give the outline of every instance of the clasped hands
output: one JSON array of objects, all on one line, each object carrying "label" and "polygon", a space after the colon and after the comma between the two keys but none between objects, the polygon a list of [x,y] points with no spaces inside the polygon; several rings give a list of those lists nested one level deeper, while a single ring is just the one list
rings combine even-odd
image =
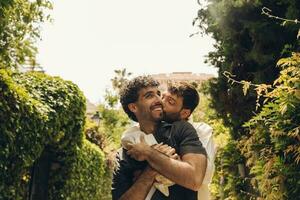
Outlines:
[{"label": "clasped hands", "polygon": [[[160,143],[150,146],[145,142],[143,135],[141,135],[140,140],[142,142],[135,144],[128,144],[127,149],[128,149],[127,153],[128,155],[136,160],[141,161],[147,160],[147,158],[150,154],[161,153],[167,156],[168,158],[177,159],[179,160],[179,156],[176,154],[175,149],[165,144]],[[148,165],[144,171],[145,172],[153,175],[149,175],[155,178],[154,187],[164,194],[165,196],[169,196],[169,191],[168,187],[174,184],[174,182],[173,182],[161,175],[155,170],[150,166]],[[134,178],[136,180],[141,172],[139,171]]]},{"label": "clasped hands", "polygon": [[163,144],[161,143],[150,146],[146,143],[143,135],[141,135],[140,138],[140,143],[132,144],[127,144],[127,150],[128,148],[127,154],[132,158],[138,161],[145,161],[150,154],[153,153],[153,150],[156,150],[161,153],[166,155],[166,156],[171,158],[174,159],[179,159],[179,157],[174,148],[171,147],[165,144]]}]

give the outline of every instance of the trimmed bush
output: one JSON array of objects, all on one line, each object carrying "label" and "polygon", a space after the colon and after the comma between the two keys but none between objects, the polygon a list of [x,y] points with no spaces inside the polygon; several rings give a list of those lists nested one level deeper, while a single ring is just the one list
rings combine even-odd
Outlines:
[{"label": "trimmed bush", "polygon": [[111,178],[109,169],[104,166],[106,166],[104,153],[95,145],[86,140],[84,140],[82,147],[77,149],[73,157],[65,157],[61,167],[55,170],[52,170],[50,175],[51,179],[50,185],[49,190],[50,188],[49,194],[50,192],[49,200],[98,200],[111,199],[110,194],[110,182]]},{"label": "trimmed bush", "polygon": [[28,195],[30,175],[29,171],[32,167],[34,163],[41,155],[45,151],[50,152],[51,165],[49,177],[49,182],[48,195],[50,200],[66,199],[79,200],[89,199],[90,200],[110,199],[111,172],[106,164],[104,153],[95,145],[86,140],[83,133],[85,118],[85,99],[78,87],[69,81],[65,81],[57,77],[52,77],[38,72],[21,74],[5,70],[0,70],[0,163],[0,199],[26,199]]}]

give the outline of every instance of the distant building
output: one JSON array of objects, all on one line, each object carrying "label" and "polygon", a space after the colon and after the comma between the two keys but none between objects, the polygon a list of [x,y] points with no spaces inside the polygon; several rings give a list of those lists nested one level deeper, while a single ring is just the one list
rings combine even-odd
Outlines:
[{"label": "distant building", "polygon": [[87,99],[86,100],[86,113],[87,117],[91,119],[97,115],[94,114],[96,114],[98,110],[97,106],[92,103]]},{"label": "distant building", "polygon": [[202,82],[214,77],[213,75],[209,74],[200,73],[184,72],[172,72],[174,73],[165,74],[163,73],[150,75],[161,84],[161,89],[166,89],[167,87],[167,83],[170,82],[176,83],[183,82],[188,82],[192,83],[193,82],[198,84],[199,86]]}]

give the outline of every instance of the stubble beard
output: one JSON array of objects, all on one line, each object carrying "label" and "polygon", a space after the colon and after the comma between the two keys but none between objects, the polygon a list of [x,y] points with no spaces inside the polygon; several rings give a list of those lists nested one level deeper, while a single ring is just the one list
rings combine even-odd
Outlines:
[{"label": "stubble beard", "polygon": [[172,113],[168,113],[164,112],[163,115],[163,120],[167,122],[172,123],[176,121],[179,121],[180,119],[180,112]]}]

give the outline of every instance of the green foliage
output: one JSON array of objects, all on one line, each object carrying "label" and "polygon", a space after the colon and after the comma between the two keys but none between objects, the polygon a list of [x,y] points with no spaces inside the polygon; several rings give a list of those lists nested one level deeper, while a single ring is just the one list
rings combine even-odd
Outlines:
[{"label": "green foliage", "polygon": [[231,197],[228,199],[247,199],[248,196],[244,195],[244,193],[240,195],[241,191],[245,191],[244,185],[243,185],[245,181],[248,181],[239,174],[238,166],[242,164],[244,160],[237,149],[237,142],[234,141],[230,135],[230,129],[224,125],[223,119],[218,116],[215,109],[211,108],[211,102],[212,100],[208,93],[209,91],[209,81],[202,83],[200,90],[200,104],[193,113],[194,121],[200,121],[205,122],[210,125],[213,129],[213,133],[214,141],[217,147],[217,151],[216,155],[215,164],[216,168],[212,183],[211,182],[210,189],[211,193],[215,198],[220,199],[224,199],[224,197]]},{"label": "green foliage", "polygon": [[272,200],[281,199],[298,199],[300,192],[300,187],[298,178],[300,175],[300,98],[300,53],[294,53],[292,57],[282,59],[277,62],[281,69],[280,76],[274,81],[273,85],[274,89],[271,91],[267,91],[264,95],[268,100],[263,106],[261,112],[245,124],[249,131],[249,135],[245,136],[239,143],[241,149],[247,160],[247,164],[250,168],[250,172],[253,176],[252,181],[254,187],[257,187],[260,194],[263,199],[268,199]]},{"label": "green foliage", "polygon": [[112,145],[114,146],[113,149],[120,148],[121,135],[125,130],[126,126],[130,123],[128,116],[124,112],[122,108],[118,105],[119,99],[119,95],[118,93],[121,88],[127,81],[129,77],[132,73],[126,72],[125,68],[121,70],[115,70],[115,77],[111,79],[113,90],[106,90],[105,99],[105,103],[99,105],[99,112],[101,115],[101,121],[99,129],[99,132],[103,134],[109,140],[110,140]]},{"label": "green foliage", "polygon": [[269,18],[261,14],[262,5],[268,7],[274,11],[274,14],[293,19],[297,18],[300,13],[300,2],[295,0],[288,1],[282,0],[276,2],[268,0],[244,1],[246,0],[209,0],[209,5],[205,8],[199,10],[198,15],[199,26],[206,33],[211,34],[216,41],[216,50],[209,53],[207,61],[219,69],[219,77],[210,82],[211,86],[212,104],[227,125],[233,128],[232,134],[235,139],[245,134],[242,124],[250,119],[252,115],[252,111],[255,110],[256,93],[252,90],[249,95],[244,96],[241,88],[238,84],[231,85],[223,75],[223,71],[227,71],[235,75],[235,79],[239,81],[244,80],[249,81],[254,84],[271,83],[277,77],[279,70],[274,67],[276,63],[276,59],[289,54],[291,50],[299,48],[299,42],[296,37],[299,27],[290,25],[282,26]]},{"label": "green foliage", "polygon": [[26,74],[18,74],[16,81],[20,85],[24,86],[31,97],[37,100],[47,108],[47,112],[46,131],[49,135],[47,146],[49,145],[56,149],[55,151],[65,150],[65,147],[70,146],[74,148],[82,142],[83,134],[85,107],[85,98],[82,93],[76,85],[69,81],[65,81],[57,77],[51,77],[44,74],[31,72]]},{"label": "green foliage", "polygon": [[[103,128],[99,127],[99,124],[97,124],[89,119],[86,120],[85,133],[86,139],[92,143],[96,145],[104,152],[105,156],[105,161],[107,165],[108,168],[112,171],[114,167],[114,160],[116,151],[115,151],[119,146],[119,140],[116,145],[116,143],[115,143],[110,135],[103,132]],[[120,133],[117,134],[120,135]]]},{"label": "green foliage", "polygon": [[107,138],[109,138],[111,142],[115,145],[115,148],[119,148],[121,139],[121,135],[125,130],[126,126],[130,123],[128,117],[120,107],[112,107],[101,104],[100,106],[99,104],[99,112],[101,113],[102,119],[101,117],[100,127],[99,131],[104,134]]},{"label": "green foliage", "polygon": [[10,69],[14,68],[16,69],[25,64],[29,64],[31,67],[36,65],[35,57],[38,49],[34,46],[35,41],[40,38],[40,22],[44,22],[45,20],[49,20],[49,16],[44,12],[52,8],[50,1],[46,0],[2,0],[0,3],[0,69],[3,68]]},{"label": "green foliage", "polygon": [[[242,125],[246,122],[251,119],[257,106],[261,104],[265,99],[256,97],[264,96],[265,92],[271,91],[269,85],[278,77],[280,70],[274,67],[278,58],[289,56],[291,52],[299,49],[300,40],[296,38],[299,28],[299,26],[288,23],[282,24],[261,14],[261,10],[263,6],[270,8],[274,14],[284,18],[295,19],[299,18],[300,10],[300,2],[296,0],[291,0],[287,1],[283,0],[274,1],[268,0],[257,0],[253,1],[239,0],[209,0],[208,6],[199,10],[196,21],[203,32],[209,34],[216,40],[215,51],[209,53],[207,61],[219,69],[219,74],[218,78],[212,79],[207,86],[208,92],[211,96],[211,103],[210,107],[216,109],[216,116],[221,117],[227,127],[229,127],[231,143],[236,145],[243,137],[248,135],[248,130]],[[224,181],[225,185],[223,196],[215,197],[222,199],[249,199],[259,197],[260,195],[256,185],[250,181],[253,175],[252,172],[246,169],[246,175],[243,179],[235,170],[223,167],[223,173],[226,174]],[[234,79],[240,83],[244,83],[244,88],[235,82],[231,82],[222,74],[226,71],[235,76]],[[232,166],[235,166],[234,160],[230,160],[231,149],[226,147],[222,158],[230,161]],[[280,107],[282,112],[289,108],[289,104],[285,105],[283,103]],[[251,89],[251,84],[260,85],[256,91]],[[249,160],[242,157],[246,154],[244,154],[239,156],[242,163]],[[217,158],[217,168],[222,164]],[[279,142],[276,145],[278,149],[282,144]],[[240,154],[240,149],[236,149],[235,153]],[[226,192],[227,187],[231,189]],[[266,132],[262,127],[262,132]],[[248,92],[248,95],[243,95]]]},{"label": "green foliage", "polygon": [[39,73],[30,73],[22,74],[14,73],[2,69],[0,72],[0,129],[1,133],[0,146],[0,174],[1,180],[0,189],[1,199],[24,199],[24,194],[20,185],[23,184],[28,184],[28,170],[39,157],[46,146],[57,153],[66,152],[74,152],[76,148],[81,146],[83,136],[83,132],[85,105],[85,99],[83,95],[76,85],[56,77],[52,77]]},{"label": "green foliage", "polygon": [[122,69],[113,71],[115,72],[115,77],[111,79],[112,85],[114,90],[116,90],[118,92],[124,85],[127,82],[128,78],[133,74],[130,72],[126,72],[126,68],[124,68]]},{"label": "green foliage", "polygon": [[85,200],[107,200],[111,199],[110,192],[111,188],[111,175],[110,171],[106,166],[104,153],[95,145],[84,139],[83,146],[75,151],[73,156],[65,157],[60,161],[61,167],[51,171],[50,178],[51,182],[49,184],[49,200],[72,200],[76,199]]},{"label": "green foliage", "polygon": [[[127,116],[123,111],[118,104],[119,100],[118,92],[128,79],[127,78],[132,74],[125,71],[127,70],[125,69],[121,70],[115,70],[115,77],[111,79],[113,88],[113,90],[109,90],[107,89],[104,97],[106,101],[98,106],[98,114],[100,119],[99,123],[92,122],[91,120],[87,119],[87,124],[85,130],[86,139],[95,144],[104,152],[105,158],[105,174],[98,175],[99,180],[102,180],[101,184],[100,184],[98,184],[98,188],[101,185],[102,189],[101,188],[100,196],[96,194],[94,199],[111,199],[110,193],[111,191],[111,178],[112,172],[114,165],[114,161],[116,149],[120,148],[121,135],[124,131],[129,123],[129,120]],[[83,196],[74,196],[75,199],[90,199]]]},{"label": "green foliage", "polygon": [[57,77],[51,77],[41,73],[29,73],[21,74],[10,71],[24,66],[37,67],[36,59],[37,48],[33,45],[40,36],[40,23],[50,19],[46,11],[53,9],[49,0],[2,0],[0,4],[0,180],[0,199],[10,199],[19,200],[28,198],[30,171],[34,163],[41,155],[43,151],[51,152],[51,166],[49,184],[49,199],[110,199],[110,186],[111,174],[108,168],[102,151],[98,148],[84,139],[83,130],[85,119],[85,98],[77,86],[68,81],[64,81]]},{"label": "green foliage", "polygon": [[110,141],[109,140],[104,133],[99,132],[99,128],[97,124],[91,120],[87,118],[84,132],[85,132],[86,139],[98,146],[102,151],[105,151],[108,146]]},{"label": "green foliage", "polygon": [[247,190],[245,182],[250,181],[243,177],[240,170],[243,170],[243,159],[241,156],[239,151],[237,151],[237,142],[230,139],[222,148],[218,149],[215,162],[216,168],[216,172],[213,179],[212,185],[213,189],[212,193],[215,198],[220,199],[226,199],[224,198],[240,200],[245,199],[250,199],[251,196],[246,192]]}]

